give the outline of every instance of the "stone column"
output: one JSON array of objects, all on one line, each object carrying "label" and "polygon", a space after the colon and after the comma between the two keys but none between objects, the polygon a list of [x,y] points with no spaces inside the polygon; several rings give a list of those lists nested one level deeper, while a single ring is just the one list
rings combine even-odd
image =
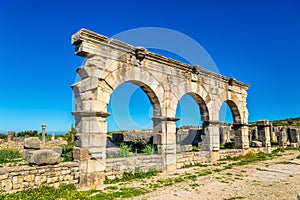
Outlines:
[{"label": "stone column", "polygon": [[15,132],[13,131],[8,131],[7,141],[9,142],[13,140],[15,136]]},{"label": "stone column", "polygon": [[205,121],[204,123],[203,121],[204,137],[204,138],[202,142],[202,146],[201,150],[205,152],[205,151],[210,153],[210,157],[211,161],[214,161],[219,159],[220,157],[219,153],[220,147],[220,138],[219,127],[224,124],[223,123],[218,121]]},{"label": "stone column", "polygon": [[152,143],[157,144],[158,153],[162,155],[163,171],[171,172],[175,170],[176,170],[176,121],[180,119],[179,118],[167,117],[154,117],[156,118],[152,118],[154,126],[152,131],[156,134]]},{"label": "stone column", "polygon": [[261,120],[257,121],[258,136],[258,140],[262,142],[262,147],[266,147],[267,148],[267,152],[270,152],[271,143],[270,138],[270,125],[268,120]]},{"label": "stone column", "polygon": [[249,149],[249,128],[247,124],[234,124],[235,136],[234,135],[235,148],[240,149]]},{"label": "stone column", "polygon": [[45,143],[45,138],[46,128],[46,124],[43,124],[41,125],[42,129],[42,142]]},{"label": "stone column", "polygon": [[105,176],[104,172],[106,167],[106,132],[107,126],[106,119],[110,114],[105,112],[81,111],[76,112],[72,112],[75,118],[76,136],[74,144],[75,145],[73,155],[75,161],[79,161],[80,165],[80,179],[79,188],[83,190],[88,190],[92,188],[96,188],[100,189],[102,187]]},{"label": "stone column", "polygon": [[286,147],[287,145],[288,136],[285,128],[281,128],[277,133],[278,139],[278,145],[282,147]]}]

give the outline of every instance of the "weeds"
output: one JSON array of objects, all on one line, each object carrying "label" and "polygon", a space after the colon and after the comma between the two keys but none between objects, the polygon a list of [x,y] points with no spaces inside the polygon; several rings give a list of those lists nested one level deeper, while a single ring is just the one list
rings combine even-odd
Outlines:
[{"label": "weeds", "polygon": [[19,151],[15,150],[0,150],[0,164],[12,162],[17,162],[21,161],[21,156]]},{"label": "weeds", "polygon": [[120,149],[118,153],[118,157],[129,157],[129,156],[132,151],[132,147],[127,145],[123,143],[120,145]]},{"label": "weeds", "polygon": [[141,151],[144,153],[150,155],[154,154],[155,151],[155,147],[152,145],[146,145],[144,149]]},{"label": "weeds", "polygon": [[121,182],[123,182],[136,179],[142,179],[149,178],[153,176],[157,176],[158,172],[156,169],[150,169],[149,171],[145,172],[141,171],[139,168],[136,168],[134,172],[124,172],[121,178],[117,177],[113,179],[109,179],[106,177],[105,176],[104,184],[113,184]]}]

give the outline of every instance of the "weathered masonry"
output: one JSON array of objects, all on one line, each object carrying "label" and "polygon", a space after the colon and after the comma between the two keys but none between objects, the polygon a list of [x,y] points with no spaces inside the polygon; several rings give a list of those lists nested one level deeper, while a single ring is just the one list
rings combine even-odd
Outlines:
[{"label": "weathered masonry", "polygon": [[231,109],[234,121],[236,148],[249,149],[248,130],[248,112],[246,106],[246,101],[248,85],[231,78],[205,70],[198,66],[193,66],[149,52],[145,48],[133,46],[84,29],[82,29],[72,36],[72,43],[75,47],[75,54],[86,58],[85,63],[76,70],[82,79],[72,86],[76,100],[74,115],[76,123],[76,154],[75,159],[80,161],[80,188],[88,187],[102,182],[104,178],[104,172],[106,168],[106,139],[107,125],[106,118],[110,115],[107,111],[107,106],[112,93],[121,83],[130,82],[141,87],[148,96],[153,107],[153,130],[156,136],[154,142],[158,148],[158,153],[161,157],[162,169],[167,171],[176,169],[176,120],[175,115],[178,102],[183,95],[188,94],[192,96],[199,105],[205,136],[201,152],[213,158],[218,158],[219,146],[219,113],[222,103],[226,102]]}]

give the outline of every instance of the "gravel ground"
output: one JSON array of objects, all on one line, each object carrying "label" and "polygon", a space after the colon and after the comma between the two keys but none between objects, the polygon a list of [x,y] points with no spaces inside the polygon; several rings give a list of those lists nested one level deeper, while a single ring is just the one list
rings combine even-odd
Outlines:
[{"label": "gravel ground", "polygon": [[[296,157],[300,155],[299,151],[291,151],[285,151],[283,156],[274,158],[274,159],[241,166],[235,166],[231,169],[227,169],[219,172],[214,172],[208,175],[198,177],[192,180],[188,180],[168,186],[164,186],[153,189],[151,187],[151,192],[144,195],[133,198],[139,200],[143,199],[160,200],[192,199],[215,200],[243,199],[282,200],[293,200],[297,199],[297,195],[300,190],[300,160]],[[229,164],[229,163],[234,161],[227,161],[226,163],[222,162],[210,163],[210,165],[205,167],[194,167],[182,169],[175,174],[161,174],[148,180],[138,181],[130,183],[125,183],[126,187],[142,187],[147,189],[147,184],[156,182],[160,179],[175,178],[187,173],[192,174],[207,169],[213,170]]]}]

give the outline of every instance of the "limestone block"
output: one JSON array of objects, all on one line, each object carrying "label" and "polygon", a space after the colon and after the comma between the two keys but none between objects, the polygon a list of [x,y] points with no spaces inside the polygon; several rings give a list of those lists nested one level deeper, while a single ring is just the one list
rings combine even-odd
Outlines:
[{"label": "limestone block", "polygon": [[1,190],[6,191],[10,191],[11,190],[13,185],[11,181],[11,179],[4,179],[6,180],[2,180],[1,185]]},{"label": "limestone block", "polygon": [[90,160],[91,158],[91,157],[87,148],[84,148],[74,147],[73,152],[73,157],[75,161],[77,161]]},{"label": "limestone block", "polygon": [[192,145],[190,144],[186,144],[188,145],[182,145],[180,146],[181,150],[181,152],[185,152],[192,151]]},{"label": "limestone block", "polygon": [[262,147],[262,142],[258,141],[252,141],[251,143],[251,147],[260,148]]},{"label": "limestone block", "polygon": [[35,151],[30,151],[28,154],[27,161],[31,164],[41,165],[46,164],[54,164],[58,163],[60,158],[60,154],[57,153],[51,150],[37,150]]},{"label": "limestone block", "polygon": [[61,156],[62,154],[62,147],[56,146],[54,147],[52,147],[52,151],[53,151],[57,153]]},{"label": "limestone block", "polygon": [[34,175],[28,175],[24,177],[24,181],[29,182],[30,182],[34,181],[35,177]]},{"label": "limestone block", "polygon": [[39,138],[33,137],[29,138],[26,138],[24,142],[24,148],[27,149],[40,149],[40,144],[41,140],[40,142]]}]

